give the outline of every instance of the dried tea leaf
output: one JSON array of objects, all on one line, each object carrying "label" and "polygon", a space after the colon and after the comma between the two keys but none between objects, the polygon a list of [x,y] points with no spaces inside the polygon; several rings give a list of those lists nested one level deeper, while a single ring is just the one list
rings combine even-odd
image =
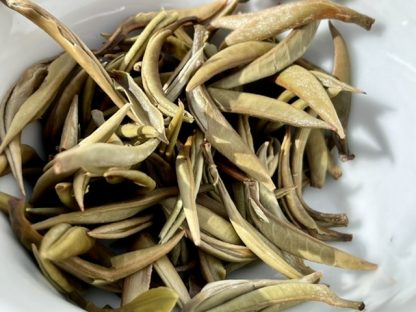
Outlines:
[{"label": "dried tea leaf", "polygon": [[146,267],[151,264],[159,258],[170,252],[174,246],[176,246],[183,236],[183,232],[179,232],[178,234],[165,244],[143,249],[139,251],[133,251],[112,257],[111,259],[112,267],[107,267],[87,261],[79,257],[72,257],[62,261],[56,262],[56,264],[66,271],[76,276],[83,276],[83,279],[90,280],[90,283],[97,285],[103,285],[115,282],[128,276]]},{"label": "dried tea leaf", "polygon": [[[40,247],[40,255],[44,258],[55,261],[61,261],[71,257],[77,256],[85,253],[91,249],[95,243],[95,239],[92,238],[87,234],[89,229],[77,226],[73,227],[67,224],[64,224],[62,229],[62,224],[53,227],[45,234]],[[43,240],[48,240],[48,235],[53,236],[47,246],[44,245]]]},{"label": "dried tea leaf", "polygon": [[51,283],[56,289],[62,293],[70,293],[74,291],[74,287],[67,279],[59,269],[54,265],[52,261],[42,258],[35,244],[32,244],[32,250],[33,254],[40,268],[44,275]]},{"label": "dried tea leaf", "polygon": [[156,311],[161,312],[171,312],[173,309],[178,299],[177,293],[173,290],[169,288],[163,287],[157,287],[149,290],[141,294],[134,299],[128,304],[118,309],[113,309],[110,311],[121,312],[132,312],[140,310],[142,312],[152,312]]},{"label": "dried tea leaf", "polygon": [[328,165],[329,152],[326,143],[324,135],[321,130],[313,129],[310,133],[306,146],[306,154],[308,161],[310,172],[310,180],[311,186],[322,188],[325,184]]},{"label": "dried tea leaf", "polygon": [[48,73],[41,85],[20,107],[14,116],[5,136],[0,146],[0,153],[3,153],[4,150],[8,145],[29,123],[38,118],[44,113],[52,102],[64,80],[75,66],[75,62],[68,54],[64,53],[51,63],[48,68]]},{"label": "dried tea leaf", "polygon": [[213,282],[217,281],[224,280],[226,276],[226,270],[223,264],[219,259],[208,254],[200,250],[198,250],[199,257],[202,274],[207,282]]},{"label": "dried tea leaf", "polygon": [[139,125],[151,125],[158,131],[159,135],[159,139],[163,142],[167,143],[167,137],[166,139],[163,117],[160,111],[152,104],[147,96],[144,92],[135,82],[131,76],[127,73],[119,71],[113,71],[111,75],[120,84],[123,89],[122,90],[128,98],[137,117]]},{"label": "dried tea leaf", "polygon": [[302,27],[292,30],[289,35],[280,42],[272,49],[246,66],[235,73],[228,76],[214,83],[213,86],[218,88],[229,89],[255,81],[275,74],[282,70],[303,56],[311,43],[316,33],[319,23],[317,22],[313,22]]},{"label": "dried tea leaf", "polygon": [[127,237],[139,232],[151,226],[153,223],[151,220],[153,216],[149,216],[139,217],[135,217],[120,221],[104,225],[97,227],[92,230],[88,231],[88,236],[98,239],[118,239]]},{"label": "dried tea leaf", "polygon": [[286,212],[303,227],[312,231],[320,232],[320,230],[314,219],[307,213],[303,204],[299,198],[297,191],[293,188],[294,184],[290,167],[290,162],[291,138],[291,134],[290,129],[287,129],[286,134],[282,143],[279,164],[280,162],[279,181],[279,187],[287,188],[290,192],[285,196],[284,201],[286,204]]},{"label": "dried tea leaf", "polygon": [[71,104],[63,126],[59,147],[59,151],[67,150],[77,145],[78,141],[79,124],[78,115],[79,115],[78,110],[79,105],[78,98],[77,94],[73,99]]},{"label": "dried tea leaf", "polygon": [[60,133],[63,129],[66,119],[68,119],[67,115],[68,115],[75,96],[79,97],[83,87],[84,82],[88,79],[88,75],[85,71],[81,69],[64,87],[64,88],[60,94],[60,97],[56,99],[54,104],[51,108],[46,121],[44,128],[45,137],[54,142],[58,141]]},{"label": "dried tea leaf", "polygon": [[[300,279],[290,280],[274,280],[270,279],[258,280],[227,280],[209,283],[202,289],[200,293],[193,298],[185,307],[184,312],[197,311],[209,311],[213,309],[221,307],[221,305],[241,296],[251,293],[253,291],[261,289],[265,287],[275,286],[283,284],[296,283],[294,284],[307,283],[317,283],[322,276],[322,273],[316,272]],[[254,310],[258,312],[258,309]]]},{"label": "dried tea leaf", "polygon": [[145,195],[141,196],[136,199],[119,203],[109,204],[96,207],[92,207],[82,212],[72,212],[47,219],[43,221],[33,224],[33,228],[37,230],[46,229],[60,223],[79,224],[99,224],[119,221],[127,219],[148,208],[171,196],[177,195],[178,191],[177,187],[171,187],[169,188],[160,188]]},{"label": "dried tea leaf", "polygon": [[241,244],[241,241],[230,222],[221,217],[205,207],[201,205],[197,205],[198,215],[200,221],[200,225],[201,229],[208,234],[221,240],[228,243],[235,244]]},{"label": "dried tea leaf", "polygon": [[281,249],[286,251],[292,254],[311,261],[348,269],[369,270],[374,270],[377,266],[371,263],[328,245],[312,237],[285,221],[281,220],[274,216],[268,211],[262,207],[263,212],[267,217],[269,221],[265,222],[257,218],[252,218],[256,227],[272,242]]},{"label": "dried tea leaf", "polygon": [[[340,32],[330,23],[330,29],[333,40],[334,48],[334,62],[332,74],[341,81],[348,83],[351,81],[351,69],[350,58],[348,48],[346,43]],[[344,128],[344,132],[347,132],[349,116],[350,116],[351,104],[351,94],[347,92],[342,92],[332,100],[336,111],[341,122]],[[348,137],[342,140],[333,135],[332,139],[335,143],[340,153],[341,159],[345,161],[354,159],[354,155],[350,151],[348,140]]]},{"label": "dried tea leaf", "polygon": [[167,85],[167,86],[164,90],[168,98],[173,101],[179,97],[182,92],[184,87],[187,85],[189,80],[193,77],[196,70],[201,66],[199,61],[204,52],[204,47],[202,47],[194,54],[193,54],[189,61],[185,63],[183,68],[177,75],[171,84]]},{"label": "dried tea leaf", "polygon": [[[44,9],[29,0],[6,0],[1,2],[3,2],[10,8],[16,11],[29,19],[41,28],[46,32],[65,49],[70,56],[86,71],[119,108],[125,104],[124,101],[116,91],[109,76],[96,57],[82,41],[65,25]],[[134,116],[130,116],[134,119]]]},{"label": "dried tea leaf", "polygon": [[[252,14],[246,18],[242,18],[243,22],[239,22],[239,27],[225,38],[226,44],[231,45],[250,40],[262,40],[270,38],[286,30],[299,27],[311,22],[322,19],[336,19],[350,23],[354,23],[368,30],[370,29],[375,20],[368,16],[362,14],[349,8],[328,0],[310,0],[308,1],[299,1],[280,5]],[[220,24],[221,21],[214,21],[214,26]],[[231,19],[231,17],[224,17],[223,19]]]},{"label": "dried tea leaf", "polygon": [[[114,33],[109,37],[107,42],[95,53],[98,54],[102,54],[106,50],[110,50],[126,38],[129,33],[139,28],[146,26],[159,12],[148,12],[146,13],[140,12],[133,16],[129,17],[125,20],[119,25]],[[213,16],[225,6],[228,0],[215,0],[213,1],[202,5],[198,7],[190,8],[179,9],[169,10],[165,11],[169,14],[174,13],[178,15],[178,19],[187,18],[185,17],[194,16],[201,22],[206,20]]]},{"label": "dried tea leaf", "polygon": [[195,177],[194,177],[192,165],[190,157],[190,152],[192,141],[192,137],[189,137],[186,143],[180,150],[175,163],[179,191],[183,204],[183,209],[189,227],[192,240],[197,247],[200,243],[200,230],[197,207],[196,204],[197,188],[195,184]]},{"label": "dried tea leaf", "polygon": [[123,106],[114,114],[107,120],[102,124],[92,133],[88,136],[79,142],[78,146],[85,146],[96,143],[103,142],[103,143],[107,141],[120,125],[121,123],[132,107],[132,104],[128,103]]},{"label": "dried tea leaf", "polygon": [[205,252],[223,261],[240,263],[243,262],[249,262],[257,259],[251,250],[245,246],[241,245],[237,245],[224,242],[208,235],[201,231],[201,245],[198,247]]},{"label": "dried tea leaf", "polygon": [[132,274],[124,279],[123,286],[122,297],[121,299],[122,301],[121,305],[124,306],[132,301],[139,295],[149,290],[150,286],[153,266],[149,265],[141,270]]},{"label": "dried tea leaf", "polygon": [[294,93],[308,104],[320,117],[331,125],[336,128],[337,133],[341,139],[345,137],[345,134],[334,107],[327,93],[315,76],[299,65],[293,65],[281,73],[280,73],[276,80],[276,83]]},{"label": "dried tea leaf", "polygon": [[362,311],[365,307],[363,302],[346,300],[339,297],[325,285],[312,284],[306,283],[282,283],[276,285],[263,287],[249,292],[212,309],[206,310],[212,312],[229,312],[233,311],[246,312],[265,308],[273,304],[284,303],[289,303],[295,301],[319,301],[335,307],[344,308],[348,308]]},{"label": "dried tea leaf", "polygon": [[81,168],[86,171],[94,172],[98,168],[105,169],[113,167],[128,167],[139,163],[146,159],[157,147],[159,140],[155,139],[151,139],[144,143],[136,146],[122,146],[105,143],[100,143],[86,144],[82,146],[73,148],[58,154],[52,162],[52,169],[57,174],[64,174]]},{"label": "dried tea leaf", "polygon": [[203,86],[199,86],[192,91],[189,95],[189,102],[190,108],[200,129],[204,132],[206,138],[217,150],[231,161],[235,165],[250,176],[265,184],[268,188],[272,189],[276,188],[271,180],[266,170],[256,156],[243,141],[236,131],[231,126],[223,115],[219,110]]},{"label": "dried tea leaf", "polygon": [[207,151],[208,145],[205,143],[205,150],[204,150],[207,161],[210,165],[210,173],[213,181],[217,181],[217,188],[220,193],[223,203],[226,208],[231,222],[235,230],[247,247],[251,249],[255,254],[267,264],[279,272],[290,278],[297,278],[302,276],[302,274],[298,272],[283,259],[281,255],[281,251],[277,248],[259,232],[246,220],[242,218],[228,192],[220,177],[208,150]]},{"label": "dried tea leaf", "polygon": [[161,257],[165,255],[171,251],[173,247],[177,245],[181,238],[182,238],[184,234],[183,230],[174,236],[171,240],[164,244],[156,245],[135,251],[131,251],[123,254],[112,257],[111,260],[112,266],[116,269],[120,268],[121,269],[129,267],[131,265],[137,266],[142,262],[146,264],[140,267],[142,268],[152,263]]},{"label": "dried tea leaf", "polygon": [[[11,91],[9,95],[5,96],[0,105],[0,120],[2,124],[0,127],[0,138],[3,139],[16,113],[31,95],[36,91],[43,81],[47,73],[47,64],[37,64],[30,67],[19,77],[19,79]],[[18,186],[22,194],[25,196],[26,194],[24,186],[22,170],[22,164],[24,163],[22,147],[20,140],[20,136],[18,135],[11,141],[5,150],[6,162],[6,166],[8,162],[11,171],[16,180]],[[0,172],[4,172],[1,169]]]},{"label": "dried tea leaf", "polygon": [[352,86],[347,83],[340,80],[335,76],[328,74],[324,72],[315,70],[311,70],[310,72],[318,78],[318,79],[322,84],[323,86],[327,88],[340,89],[341,91],[353,93],[365,93],[365,92],[357,88]]},{"label": "dried tea leaf", "polygon": [[[139,34],[137,38],[125,55],[120,66],[120,70],[123,71],[130,72],[134,64],[140,59],[144,52],[144,48],[145,48],[148,41],[151,36],[161,23],[162,23],[166,20],[168,16],[167,12],[163,10],[157,14],[146,26],[143,31]],[[174,22],[175,20],[171,21]]]},{"label": "dried tea leaf", "polygon": [[[180,276],[171,262],[167,256],[162,256],[152,264],[155,270],[161,278],[165,285],[172,289],[178,294],[179,298],[178,305],[182,307],[191,299],[187,289]],[[155,244],[150,235],[142,235],[137,244],[140,248],[148,248],[156,245]]]},{"label": "dried tea leaf", "polygon": [[206,82],[216,75],[227,70],[249,63],[260,57],[275,47],[275,44],[267,42],[257,41],[249,41],[228,47],[215,54],[204,63],[193,76],[186,89],[188,92],[191,91],[196,87]]},{"label": "dried tea leaf", "polygon": [[125,179],[129,180],[137,185],[142,187],[142,192],[148,192],[153,191],[156,187],[156,182],[149,176],[143,172],[136,170],[119,169],[115,168],[111,168],[106,171],[103,175],[106,179],[108,183],[112,183],[114,179],[115,180],[121,179]]},{"label": "dried tea leaf", "polygon": [[86,172],[83,170],[78,170],[74,175],[73,184],[72,182],[74,198],[75,198],[77,204],[81,211],[84,211],[85,207],[84,206],[84,197],[87,191],[88,191],[88,187],[90,180],[90,175]]},{"label": "dried tea leaf", "polygon": [[213,88],[208,88],[209,92],[216,102],[217,105],[221,111],[242,114],[265,119],[299,127],[317,128],[328,129],[334,129],[331,125],[308,114],[301,110],[295,108],[291,105],[284,102],[260,95],[249,93],[226,90]]},{"label": "dried tea leaf", "polygon": [[[179,107],[168,99],[164,93],[160,78],[158,64],[162,46],[166,38],[172,35],[174,29],[178,27],[183,23],[188,22],[185,20],[177,22],[174,26],[166,28],[158,32],[150,39],[143,57],[142,72],[143,85],[147,95],[156,107],[167,116],[174,117]],[[187,122],[193,122],[193,117],[186,111],[183,118]]]}]

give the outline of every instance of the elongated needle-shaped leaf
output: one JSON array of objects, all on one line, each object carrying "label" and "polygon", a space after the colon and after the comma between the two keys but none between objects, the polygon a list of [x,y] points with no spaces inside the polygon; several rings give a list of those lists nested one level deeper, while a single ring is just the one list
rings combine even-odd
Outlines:
[{"label": "elongated needle-shaped leaf", "polygon": [[84,211],[84,198],[86,191],[87,193],[89,183],[90,181],[90,177],[88,173],[83,170],[79,170],[75,173],[73,181],[73,191],[76,202],[81,211]]},{"label": "elongated needle-shaped leaf", "polygon": [[79,257],[72,257],[63,261],[55,262],[63,269],[76,276],[80,275],[87,279],[91,280],[96,284],[107,284],[124,278],[148,266],[158,259],[171,251],[183,237],[183,232],[178,232],[173,238],[163,245],[159,245],[139,250],[141,251],[131,251],[111,258],[112,267],[108,267],[90,262]]},{"label": "elongated needle-shaped leaf", "polygon": [[[202,232],[204,232],[215,238],[231,244],[241,244],[241,241],[239,237],[232,226],[231,223],[224,218],[218,215],[214,212],[200,204],[197,205],[199,224]],[[174,198],[169,198],[163,201],[162,205],[171,212],[171,215],[174,214],[178,203],[180,203]]]},{"label": "elongated needle-shaped leaf", "polygon": [[320,272],[315,272],[300,279],[284,280],[262,279],[264,280],[226,280],[208,283],[185,307],[184,312],[197,311],[207,311],[213,308],[218,307],[231,300],[249,293],[252,291],[266,287],[290,283],[316,283],[322,276]]},{"label": "elongated needle-shaped leaf", "polygon": [[[25,16],[45,31],[67,51],[73,58],[94,80],[118,107],[122,107],[125,103],[125,102],[116,91],[109,76],[101,64],[95,56],[83,42],[65,25],[47,11],[36,4],[28,0],[6,0],[1,2],[3,2],[10,8]],[[130,117],[135,120],[134,116],[130,113]]]},{"label": "elongated needle-shaped leaf", "polygon": [[208,90],[220,109],[224,112],[243,114],[265,119],[272,121],[282,122],[286,124],[301,127],[305,127],[329,129],[333,129],[332,126],[323,121],[318,119],[303,111],[295,108],[287,103],[267,97],[255,94],[220,89],[210,88]]},{"label": "elongated needle-shaped leaf", "polygon": [[137,217],[100,226],[88,232],[88,236],[99,239],[118,239],[127,237],[136,233],[152,225],[151,216],[147,216],[143,217]]},{"label": "elongated needle-shaped leaf", "polygon": [[318,22],[314,22],[294,30],[271,50],[255,60],[239,71],[214,83],[213,86],[227,89],[246,84],[275,74],[290,65],[303,55],[310,45],[314,37],[319,24]]},{"label": "elongated needle-shaped leaf", "polygon": [[304,101],[324,120],[336,128],[337,133],[340,138],[344,138],[345,134],[342,126],[340,122],[333,104],[327,93],[321,84],[314,75],[299,65],[293,65],[281,73],[276,80],[276,83],[291,91]]},{"label": "elongated needle-shaped leaf", "polygon": [[46,121],[44,128],[45,137],[52,140],[57,140],[61,131],[62,131],[63,127],[66,117],[69,112],[71,104],[75,96],[78,96],[81,101],[80,95],[84,86],[84,82],[88,79],[88,75],[85,70],[81,69],[67,83],[51,108]]},{"label": "elongated needle-shaped leaf", "polygon": [[233,226],[237,233],[248,248],[249,248],[261,259],[267,264],[279,272],[290,278],[298,278],[303,275],[287,263],[281,256],[281,251],[270,242],[247,221],[240,215],[223,182],[215,166],[209,151],[209,145],[205,143],[205,155],[209,164],[211,165],[210,169],[210,173],[213,181],[216,181],[218,190],[222,199],[223,203],[227,210],[228,215]]},{"label": "elongated needle-shaped leaf", "polygon": [[72,171],[81,168],[87,171],[94,171],[95,168],[101,168],[120,167],[131,166],[141,162],[147,158],[157,147],[159,143],[159,139],[152,139],[140,145],[136,146],[122,146],[105,143],[97,143],[85,145],[81,147],[76,147],[61,153],[57,155],[53,161],[53,170],[58,174]]},{"label": "elongated needle-shaped leaf", "polygon": [[[167,286],[176,291],[179,297],[179,306],[182,307],[191,299],[188,291],[180,276],[170,260],[167,256],[163,256],[156,260],[153,264],[155,270],[161,278],[165,284]],[[142,235],[138,241],[137,246],[144,248],[148,248],[156,245],[155,243],[149,235]]]},{"label": "elongated needle-shaped leaf", "polygon": [[[350,58],[347,44],[339,31],[330,23],[329,24],[334,46],[334,62],[332,74],[343,82],[350,83],[351,81],[351,69]],[[351,101],[352,95],[347,92],[342,92],[333,99],[333,103],[345,132],[347,132],[349,118],[351,107]],[[354,156],[350,151],[348,140],[347,136],[343,141],[334,136],[333,138],[341,155],[341,160],[350,160],[354,158]]]},{"label": "elongated needle-shaped leaf", "polygon": [[79,124],[78,115],[79,105],[78,96],[76,95],[73,99],[71,104],[66,118],[65,119],[62,131],[61,138],[59,146],[59,151],[67,150],[77,145],[78,141]]},{"label": "elongated needle-shaped leaf", "polygon": [[[163,29],[158,32],[150,39],[143,58],[142,71],[143,84],[147,95],[148,95],[153,103],[161,112],[170,117],[174,117],[176,112],[180,108],[168,99],[164,93],[160,79],[159,68],[159,57],[165,39],[173,34],[173,30],[186,21],[183,20],[178,22],[173,26]],[[193,117],[186,111],[184,115],[184,120],[188,122],[193,122]]]},{"label": "elongated needle-shaped leaf", "polygon": [[0,146],[0,154],[4,151],[5,147],[31,122],[42,115],[49,106],[59,90],[59,88],[76,64],[75,62],[68,54],[64,53],[49,65],[48,70],[48,74],[38,90],[34,93],[24,102],[15,115]]},{"label": "elongated needle-shaped leaf", "polygon": [[[349,8],[328,0],[312,0],[308,1],[300,1],[279,5],[273,8],[257,12],[242,21],[247,23],[241,23],[238,28],[225,38],[225,42],[230,45],[250,40],[263,40],[274,36],[286,30],[299,27],[316,20],[325,19],[337,19],[351,23],[355,23],[368,30],[369,30],[374,22],[373,18],[362,14]],[[213,21],[218,24],[222,21]],[[228,17],[229,20],[234,17]],[[222,18],[227,20],[227,17]]]},{"label": "elongated needle-shaped leaf", "polygon": [[181,94],[183,89],[200,65],[200,60],[199,62],[201,56],[204,52],[204,47],[202,47],[194,54],[192,56],[189,60],[178,73],[172,82],[164,90],[168,98],[172,100],[176,100]]},{"label": "elongated needle-shaped leaf", "polygon": [[191,236],[194,243],[197,247],[200,243],[200,231],[197,208],[196,205],[196,193],[195,178],[193,172],[192,164],[190,158],[190,150],[192,137],[189,137],[188,141],[185,144],[181,149],[176,159],[176,166],[177,180],[179,188],[181,198],[183,203],[183,207],[188,225],[190,229]]},{"label": "elongated needle-shaped leaf", "polygon": [[157,287],[149,290],[138,296],[134,299],[128,304],[120,308],[112,310],[110,311],[121,312],[131,312],[135,311],[148,312],[171,312],[175,306],[178,299],[177,293],[172,289],[165,287]]},{"label": "elongated needle-shaped leaf", "polygon": [[131,107],[137,116],[139,125],[150,125],[154,127],[158,131],[160,140],[166,143],[167,139],[165,133],[164,122],[162,113],[153,105],[147,96],[141,88],[140,88],[129,74],[121,71],[112,71],[112,77],[120,84],[133,106]]},{"label": "elongated needle-shaped leaf", "polygon": [[[0,129],[0,136],[2,141],[16,113],[19,109],[41,84],[47,74],[47,64],[36,64],[25,71],[21,76],[9,96],[5,96],[3,101],[0,104],[1,105],[0,112],[0,120],[3,124]],[[19,134],[12,140],[11,140],[8,146],[5,150],[7,161],[19,187],[22,194],[25,195],[25,190],[23,181],[22,166],[22,153],[23,153]]]},{"label": "elongated needle-shaped leaf", "polygon": [[357,88],[352,86],[345,82],[340,80],[335,76],[321,71],[315,70],[311,70],[310,72],[317,77],[324,87],[329,88],[340,89],[340,90],[352,93],[365,93],[365,92]]},{"label": "elongated needle-shaped leaf", "polygon": [[325,184],[328,165],[329,152],[326,143],[324,135],[321,130],[314,129],[310,133],[306,146],[306,153],[308,161],[310,172],[310,180],[311,186],[322,188]]},{"label": "elongated needle-shaped leaf", "polygon": [[202,65],[194,75],[190,81],[186,89],[188,92],[192,90],[196,87],[204,83],[216,75],[227,70],[249,63],[260,57],[273,48],[275,44],[267,42],[257,41],[249,41],[232,46],[222,50],[215,54]]},{"label": "elongated needle-shaped leaf", "polygon": [[325,285],[302,283],[282,283],[276,285],[263,287],[252,291],[227,302],[222,305],[209,310],[211,312],[247,312],[255,310],[256,311],[274,304],[283,303],[289,303],[295,301],[319,301],[336,307],[363,310],[365,306],[363,302],[346,300],[339,297]]},{"label": "elongated needle-shaped leaf", "polygon": [[[147,25],[159,12],[141,12],[133,16],[129,17],[121,23],[107,41],[96,53],[101,54],[106,50],[114,47],[118,44],[125,39],[130,32],[143,27]],[[203,21],[207,20],[221,10],[226,4],[228,0],[215,0],[213,1],[202,5],[198,7],[179,9],[167,10],[166,12],[169,14],[177,14],[179,20],[190,16],[195,16],[198,20]]]},{"label": "elongated needle-shaped leaf", "polygon": [[185,232],[181,231],[176,234],[173,238],[166,243],[158,245],[153,245],[149,247],[135,251],[131,251],[123,254],[112,257],[111,260],[112,266],[115,268],[121,268],[129,266],[129,264],[134,264],[141,261],[151,262],[147,258],[153,258],[155,262],[156,260],[170,252],[178,243],[182,238]]},{"label": "elongated needle-shaped leaf", "polygon": [[268,211],[262,207],[261,208],[270,222],[263,222],[257,218],[252,218],[257,228],[273,243],[280,248],[292,254],[311,261],[348,269],[367,270],[373,270],[378,267],[376,265],[354,256],[318,240],[305,233],[286,221],[280,219],[274,216]]},{"label": "elongated needle-shaped leaf", "polygon": [[137,296],[149,290],[150,286],[153,267],[151,264],[143,269],[125,278],[123,282],[122,301],[121,305],[123,306],[134,300]]},{"label": "elongated needle-shaped leaf", "polygon": [[133,216],[143,210],[157,204],[165,198],[177,195],[178,191],[176,187],[172,187],[170,188],[161,188],[138,198],[134,200],[94,207],[89,208],[83,212],[72,212],[47,219],[43,221],[33,224],[34,229],[39,230],[49,228],[59,223],[80,224],[99,224],[120,221]]},{"label": "elongated needle-shaped leaf", "polygon": [[214,238],[203,232],[201,232],[201,245],[198,247],[205,252],[221,260],[233,263],[237,263],[250,262],[256,260],[257,258],[249,248],[245,246],[232,244],[224,242],[218,239]]},{"label": "elongated needle-shaped leaf", "polygon": [[194,115],[199,126],[204,133],[208,141],[222,154],[226,157],[234,164],[249,175],[263,183],[270,189],[274,189],[275,187],[273,182],[269,176],[266,169],[261,163],[257,157],[243,141],[239,135],[232,127],[217,107],[203,86],[199,86],[192,91],[190,95],[190,108]]},{"label": "elongated needle-shaped leaf", "polygon": [[133,64],[137,62],[142,55],[140,50],[144,51],[143,47],[144,48],[149,38],[158,26],[166,19],[168,15],[165,11],[161,11],[149,22],[125,55],[120,66],[120,70],[130,72],[133,66]]},{"label": "elongated needle-shaped leaf", "polygon": [[319,231],[320,230],[314,219],[308,214],[298,196],[297,191],[293,188],[294,184],[290,166],[291,135],[290,129],[288,129],[282,143],[280,157],[279,161],[280,165],[279,176],[279,187],[289,188],[289,192],[284,198],[287,208],[287,210],[294,219],[305,228],[315,231]]},{"label": "elongated needle-shaped leaf", "polygon": [[156,288],[153,288],[137,295],[137,296],[127,303],[118,308],[100,308],[96,307],[93,303],[88,302],[85,306],[85,310],[92,312],[133,312],[137,311],[146,312],[170,312],[173,310],[178,299],[178,296],[174,290],[166,287],[160,287]]},{"label": "elongated needle-shaped leaf", "polygon": [[203,250],[198,250],[199,260],[203,277],[204,277],[207,282],[212,282],[221,280],[225,279],[226,275],[226,270],[224,265],[221,260],[202,251]]},{"label": "elongated needle-shaped leaf", "polygon": [[123,106],[120,109],[101,125],[92,133],[81,141],[78,146],[84,146],[95,143],[101,142],[105,143],[111,136],[120,125],[124,118],[131,109],[132,104],[128,103]]}]

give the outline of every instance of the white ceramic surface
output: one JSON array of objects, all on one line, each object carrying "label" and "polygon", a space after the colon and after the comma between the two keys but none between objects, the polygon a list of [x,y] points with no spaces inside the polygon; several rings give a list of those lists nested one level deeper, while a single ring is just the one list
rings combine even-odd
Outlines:
[{"label": "white ceramic surface", "polygon": [[[352,225],[347,229],[354,234],[354,242],[337,245],[379,264],[379,270],[370,273],[350,272],[312,264],[324,272],[327,283],[342,296],[353,299],[363,299],[367,304],[367,312],[416,311],[416,287],[414,280],[416,273],[416,245],[415,241],[416,199],[413,185],[416,180],[416,167],[414,160],[416,131],[415,126],[416,107],[414,100],[416,85],[416,45],[414,39],[416,32],[416,2],[403,0],[353,0],[341,2],[375,17],[377,21],[372,31],[367,32],[353,25],[336,23],[349,42],[354,68],[354,84],[368,92],[367,96],[355,96],[351,120],[352,151],[357,155],[354,161],[343,164],[344,176],[336,183],[331,182],[321,191],[309,191],[307,198],[312,206],[323,210],[348,212]],[[79,310],[60,297],[47,283],[13,236],[5,217],[0,214],[0,312],[52,311],[69,312]],[[196,4],[208,1],[87,0],[38,0],[37,2],[52,12],[73,28],[89,45],[96,46],[100,43],[98,32],[111,31],[122,18],[139,10],[147,10],[160,7],[161,2],[164,7],[183,6],[188,2]],[[28,21],[0,5],[0,98],[26,66],[46,56],[51,56],[61,49]],[[328,66],[332,48],[326,22],[321,23],[322,31],[308,54],[312,58]],[[238,274],[233,277],[264,277],[279,276],[262,265]],[[292,311],[334,311],[329,307],[314,303],[298,307]],[[0,182],[0,190],[15,193],[16,188],[12,179],[4,177]],[[31,126],[30,131],[25,132],[25,141],[39,146],[36,135],[37,126]],[[270,5],[279,1],[252,0],[249,6],[257,7]]]}]

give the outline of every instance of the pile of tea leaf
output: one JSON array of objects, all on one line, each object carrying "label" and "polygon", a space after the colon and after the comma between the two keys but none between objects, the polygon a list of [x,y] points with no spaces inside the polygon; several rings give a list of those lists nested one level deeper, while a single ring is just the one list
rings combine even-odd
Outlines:
[{"label": "pile of tea leaf", "polygon": [[[377,266],[331,246],[327,242],[351,240],[351,236],[333,229],[348,225],[346,214],[320,212],[309,207],[302,196],[306,186],[323,187],[327,174],[336,179],[341,176],[335,150],[343,160],[352,159],[347,140],[347,127],[352,93],[362,92],[350,85],[350,65],[346,43],[336,28],[329,24],[334,46],[333,72],[329,73],[302,57],[312,42],[321,19],[336,19],[370,29],[374,19],[328,0],[311,0],[286,3],[262,11],[240,14],[238,0],[218,0],[196,8],[139,13],[123,21],[112,34],[103,34],[107,42],[93,53],[73,32],[45,10],[28,0],[2,0],[3,4],[28,18],[45,31],[65,49],[64,53],[28,68],[3,100],[0,110],[0,159],[2,174],[13,173],[23,197],[17,198],[1,193],[0,209],[9,216],[13,230],[23,245],[32,252],[42,272],[52,285],[69,299],[88,311],[171,311],[176,305],[184,311],[279,311],[310,300],[344,308],[363,309],[364,303],[339,298],[327,285],[319,284],[321,274],[304,264],[304,259],[346,269],[373,270]],[[226,280],[229,273],[256,262],[263,262],[287,278],[280,280]],[[41,118],[44,147],[49,161],[41,160],[31,146],[21,144],[20,135],[27,125]],[[121,295],[121,308],[98,307],[86,300],[84,294],[90,285]],[[218,29],[230,30],[223,41],[217,45]],[[26,198],[23,180],[33,184],[33,192]]]}]

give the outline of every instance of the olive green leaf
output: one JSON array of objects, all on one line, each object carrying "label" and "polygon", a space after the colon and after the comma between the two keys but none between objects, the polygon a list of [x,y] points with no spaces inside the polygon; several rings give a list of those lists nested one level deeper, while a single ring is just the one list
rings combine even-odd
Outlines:
[{"label": "olive green leaf", "polygon": [[293,30],[280,42],[272,49],[243,68],[232,74],[214,83],[213,86],[219,88],[229,89],[255,81],[275,74],[282,70],[303,56],[315,36],[319,23],[317,22],[313,22],[309,24]]}]

